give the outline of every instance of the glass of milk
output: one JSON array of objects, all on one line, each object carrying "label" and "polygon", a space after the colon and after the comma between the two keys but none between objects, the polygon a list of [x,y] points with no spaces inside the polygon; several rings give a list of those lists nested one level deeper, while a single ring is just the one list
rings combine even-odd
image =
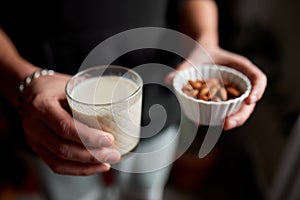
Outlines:
[{"label": "glass of milk", "polygon": [[65,90],[68,102],[75,120],[90,126],[89,127],[100,129],[112,134],[116,138],[112,148],[119,150],[122,156],[134,150],[138,144],[140,137],[141,109],[142,109],[142,89],[143,83],[141,78],[137,73],[130,69],[118,66],[99,66],[86,69],[78,73],[71,78],[67,84]]}]

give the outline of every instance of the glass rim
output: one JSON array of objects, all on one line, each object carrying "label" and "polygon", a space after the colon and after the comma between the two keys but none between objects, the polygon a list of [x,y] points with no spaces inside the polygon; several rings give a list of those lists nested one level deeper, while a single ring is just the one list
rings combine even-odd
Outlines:
[{"label": "glass rim", "polygon": [[[143,84],[142,85],[143,82],[141,77],[138,73],[131,69],[126,67],[114,65],[102,65],[98,66],[90,67],[79,72],[70,78],[66,84],[65,89],[65,93],[68,99],[69,98],[73,103],[73,101],[79,104],[85,105],[88,106],[108,106],[123,103],[128,101],[133,98],[142,90]],[[92,71],[98,69],[98,68],[105,69],[111,68],[115,69],[119,69],[126,70],[131,73],[135,75],[138,79],[140,84],[137,85],[137,89],[131,94],[125,98],[114,102],[106,103],[89,103],[83,102],[73,98],[69,93],[68,91],[68,87],[71,81],[83,74],[89,71]]]}]

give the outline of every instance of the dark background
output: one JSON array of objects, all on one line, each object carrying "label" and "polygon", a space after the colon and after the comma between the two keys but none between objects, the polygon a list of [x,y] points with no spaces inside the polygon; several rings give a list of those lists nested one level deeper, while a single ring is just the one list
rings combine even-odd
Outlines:
[{"label": "dark background", "polygon": [[[216,147],[206,158],[199,160],[196,155],[206,130],[205,126],[200,128],[197,139],[183,157],[176,161],[170,177],[166,191],[166,199],[214,199],[289,199],[293,189],[300,187],[294,182],[299,172],[297,165],[293,165],[291,171],[285,171],[285,167],[298,159],[296,152],[290,153],[284,153],[293,141],[291,137],[292,128],[299,114],[300,106],[299,79],[300,69],[298,62],[300,52],[300,28],[299,23],[300,15],[299,11],[300,5],[298,0],[285,1],[281,0],[218,0],[220,14],[219,18],[220,42],[221,47],[242,54],[249,58],[268,75],[268,86],[263,99],[259,102],[255,111],[251,117],[243,127],[223,133]],[[0,167],[0,199],[37,199],[41,196],[38,185],[35,184],[33,173],[21,160],[11,148],[5,136],[6,130],[12,130],[8,125],[10,120],[0,115],[0,154],[2,161]],[[290,173],[288,180],[277,181],[276,178],[280,172]],[[292,157],[290,162],[285,163],[283,159],[288,156]],[[1,106],[0,114],[10,108]],[[299,197],[292,197],[292,199],[300,199]]]}]

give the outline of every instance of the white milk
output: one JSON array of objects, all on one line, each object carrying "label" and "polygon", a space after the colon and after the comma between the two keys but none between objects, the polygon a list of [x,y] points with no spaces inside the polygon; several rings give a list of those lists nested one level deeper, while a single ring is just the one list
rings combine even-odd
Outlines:
[{"label": "white milk", "polygon": [[[112,134],[115,138],[114,148],[118,149],[121,153],[123,155],[127,153],[136,147],[139,141],[140,133],[141,110],[142,96],[142,92],[137,93],[138,86],[132,81],[126,78],[114,76],[105,76],[98,78],[94,78],[88,79],[76,85],[71,94],[72,97],[75,101],[70,102],[74,118],[94,128],[98,128]],[[82,103],[77,103],[76,101],[77,101]]]}]

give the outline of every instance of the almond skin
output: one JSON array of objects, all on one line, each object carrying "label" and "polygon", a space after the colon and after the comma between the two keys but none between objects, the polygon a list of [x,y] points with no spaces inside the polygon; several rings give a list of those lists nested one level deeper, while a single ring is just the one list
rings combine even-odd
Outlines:
[{"label": "almond skin", "polygon": [[207,80],[188,80],[188,84],[183,87],[182,91],[189,96],[199,99],[207,101],[211,100],[217,102],[230,100],[240,96],[241,95],[241,91],[239,90],[235,84],[231,83],[227,80],[224,79],[220,80],[216,78],[211,78]]}]

